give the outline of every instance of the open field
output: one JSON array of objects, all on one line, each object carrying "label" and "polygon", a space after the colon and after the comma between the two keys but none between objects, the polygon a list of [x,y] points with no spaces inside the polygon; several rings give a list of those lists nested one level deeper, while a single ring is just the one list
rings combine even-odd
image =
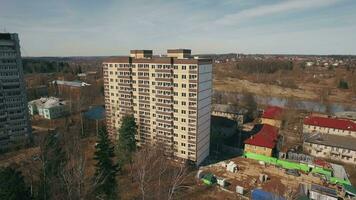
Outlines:
[{"label": "open field", "polygon": [[[355,85],[356,73],[342,68],[334,70],[320,69],[307,69],[303,70],[298,68],[291,70],[280,70],[273,73],[247,73],[237,69],[234,63],[226,63],[222,64],[214,64],[214,90],[218,91],[235,92],[249,92],[259,96],[273,97],[294,98],[302,100],[311,100],[337,103],[354,104],[356,95]],[[342,79],[348,81],[349,85],[349,89],[338,89],[338,81]]]}]

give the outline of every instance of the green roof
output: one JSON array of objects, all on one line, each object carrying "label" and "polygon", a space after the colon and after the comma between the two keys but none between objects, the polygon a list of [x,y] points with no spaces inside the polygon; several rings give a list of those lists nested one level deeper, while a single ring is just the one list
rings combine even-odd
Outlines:
[{"label": "green roof", "polygon": [[353,186],[346,184],[343,185],[343,186],[346,192],[348,193],[356,196],[356,190]]}]

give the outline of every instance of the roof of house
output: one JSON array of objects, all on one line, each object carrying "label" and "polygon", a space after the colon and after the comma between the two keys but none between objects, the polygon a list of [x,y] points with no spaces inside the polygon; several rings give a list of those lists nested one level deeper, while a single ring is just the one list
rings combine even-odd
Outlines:
[{"label": "roof of house", "polygon": [[283,111],[283,108],[276,106],[267,106],[269,107],[265,108],[263,113],[262,118],[275,119],[280,119]]},{"label": "roof of house", "polygon": [[337,193],[335,189],[329,188],[323,186],[312,184],[311,187],[311,191],[314,191],[319,193],[322,194],[333,197],[338,197]]},{"label": "roof of house", "polygon": [[310,143],[323,145],[327,146],[336,147],[344,149],[348,149],[356,151],[356,138],[341,136],[337,135],[325,134],[318,134],[308,137],[305,141],[305,142]]},{"label": "roof of house", "polygon": [[91,108],[86,112],[85,112],[84,116],[89,119],[94,120],[103,120],[105,117],[105,108],[102,106],[96,106]]},{"label": "roof of house", "polygon": [[344,130],[356,131],[356,123],[350,120],[334,118],[321,117],[317,116],[309,116],[304,119],[304,124],[306,125],[310,125],[323,127],[339,129]]},{"label": "roof of house", "polygon": [[256,134],[250,137],[249,139],[245,140],[245,144],[246,144],[263,147],[271,148],[271,149],[275,147],[277,142],[278,136],[278,128],[267,124],[265,124],[261,127],[263,128]]},{"label": "roof of house", "polygon": [[84,82],[78,81],[68,81],[56,80],[51,83],[55,83],[59,85],[64,85],[74,87],[80,87],[89,86],[90,84]]},{"label": "roof of house", "polygon": [[226,104],[213,104],[213,110],[217,112],[221,112],[235,114],[243,114],[247,113],[247,109],[242,108],[238,108],[232,105]]},{"label": "roof of house", "polygon": [[33,104],[34,104],[38,107],[44,108],[46,109],[54,107],[66,105],[67,102],[55,97],[42,97],[39,99],[34,100],[28,103]]}]

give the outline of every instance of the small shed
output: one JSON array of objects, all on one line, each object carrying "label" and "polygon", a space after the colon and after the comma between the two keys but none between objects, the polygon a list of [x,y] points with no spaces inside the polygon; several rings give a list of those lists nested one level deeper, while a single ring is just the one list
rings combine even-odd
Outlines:
[{"label": "small shed", "polygon": [[237,169],[237,164],[236,164],[232,161],[231,161],[227,164],[226,169],[227,167],[227,171],[235,173],[236,171],[237,173],[238,167]]}]

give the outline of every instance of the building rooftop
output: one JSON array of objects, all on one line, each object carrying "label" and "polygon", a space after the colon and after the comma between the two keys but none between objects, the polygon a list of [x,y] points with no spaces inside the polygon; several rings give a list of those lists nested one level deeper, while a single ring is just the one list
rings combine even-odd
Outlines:
[{"label": "building rooftop", "polygon": [[51,82],[54,84],[63,85],[74,87],[81,87],[90,86],[90,84],[84,82],[78,81],[68,81],[56,80]]},{"label": "building rooftop", "polygon": [[267,124],[265,124],[261,127],[263,128],[256,134],[252,136],[244,142],[246,144],[263,147],[271,148],[271,149],[275,147],[277,143],[278,137],[278,128]]},{"label": "building rooftop", "polygon": [[222,112],[236,114],[245,114],[247,113],[247,109],[241,108],[237,110],[236,108],[237,107],[232,105],[226,104],[213,104],[213,110],[218,112]]},{"label": "building rooftop", "polygon": [[310,143],[323,145],[328,146],[336,147],[340,148],[353,150],[356,151],[356,138],[342,136],[327,134],[313,134],[315,135],[311,135],[304,141]]},{"label": "building rooftop", "polygon": [[325,187],[318,185],[312,184],[311,187],[311,189],[309,190],[313,191],[318,192],[318,193],[333,197],[338,197],[337,192],[335,189],[333,189]]},{"label": "building rooftop", "polygon": [[44,108],[50,108],[59,106],[66,105],[67,102],[58,98],[54,97],[42,97],[42,98],[29,102],[30,104],[34,104],[39,107]]},{"label": "building rooftop", "polygon": [[275,119],[280,119],[283,111],[283,108],[275,106],[267,106],[269,107],[265,108],[263,113],[262,118]]},{"label": "building rooftop", "polygon": [[345,130],[356,131],[356,123],[350,120],[337,118],[331,118],[315,116],[309,116],[304,119],[304,124],[307,125],[317,126],[331,128]]}]

